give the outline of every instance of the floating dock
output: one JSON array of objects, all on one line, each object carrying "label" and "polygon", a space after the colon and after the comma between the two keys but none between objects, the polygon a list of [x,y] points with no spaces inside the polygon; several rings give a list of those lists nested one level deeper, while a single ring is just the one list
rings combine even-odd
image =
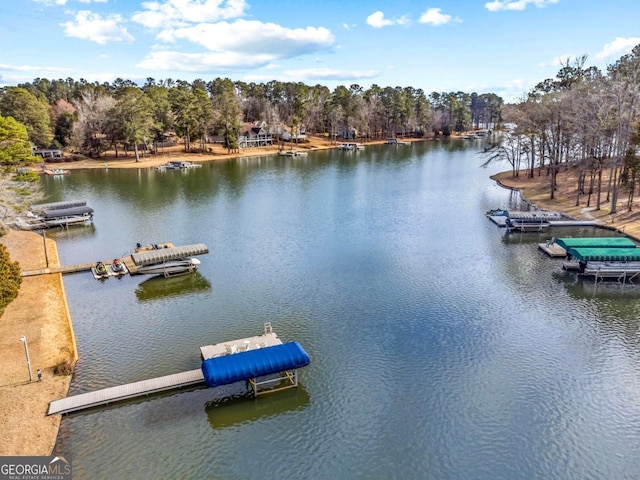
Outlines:
[{"label": "floating dock", "polygon": [[551,257],[556,257],[554,258],[562,257],[560,258],[566,257],[566,250],[557,244],[558,243],[551,242],[538,243],[538,248]]},{"label": "floating dock", "polygon": [[[142,397],[156,393],[189,387],[204,386],[213,387],[248,380],[253,390],[255,396],[288,388],[297,387],[297,368],[308,365],[311,359],[297,342],[283,343],[272,330],[270,322],[264,325],[264,334],[201,347],[202,368],[108,388],[51,401],[47,415],[68,413],[110,404],[129,399]],[[285,385],[259,390],[266,385],[282,384],[284,381]],[[258,377],[272,376],[279,373],[276,377],[258,381]]]},{"label": "floating dock", "polygon": [[63,414],[91,408],[129,399],[148,395],[164,391],[199,385],[204,385],[204,378],[201,368],[189,371],[108,388],[64,398],[50,403],[47,415]]},{"label": "floating dock", "polygon": [[494,210],[487,212],[486,216],[499,227],[508,227],[508,220],[519,225],[533,223],[535,226],[530,229],[526,229],[523,231],[538,231],[543,229],[538,226],[543,223],[543,228],[554,227],[598,226],[601,226],[600,222],[593,220],[586,220],[564,219],[560,213],[551,211],[517,211]]},{"label": "floating dock", "polygon": [[100,262],[107,266],[107,274],[103,275],[98,275],[94,268],[98,262],[89,262],[64,266],[33,270],[24,271],[20,272],[23,277],[54,273],[69,274],[90,271],[97,279],[123,275],[127,273],[133,275],[137,274],[139,267],[156,263],[161,263],[168,260],[193,256],[208,253],[208,247],[204,244],[198,244],[176,247],[171,243],[162,243],[147,247],[140,247],[136,253],[118,259],[124,264],[124,271],[120,272],[115,272],[112,266],[114,259],[102,260]]}]

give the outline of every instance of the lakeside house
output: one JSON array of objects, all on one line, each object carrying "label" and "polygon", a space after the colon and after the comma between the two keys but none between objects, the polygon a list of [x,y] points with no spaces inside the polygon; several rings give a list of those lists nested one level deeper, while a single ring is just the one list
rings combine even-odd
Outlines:
[{"label": "lakeside house", "polygon": [[238,139],[238,144],[240,148],[244,148],[266,146],[273,145],[273,135],[266,130],[266,124],[263,122],[257,122],[253,123],[249,123],[244,125],[242,132]]},{"label": "lakeside house", "polygon": [[63,157],[63,153],[61,150],[56,148],[42,149],[37,148],[35,145],[32,145],[32,155],[42,157],[46,162],[46,159],[55,159]]}]

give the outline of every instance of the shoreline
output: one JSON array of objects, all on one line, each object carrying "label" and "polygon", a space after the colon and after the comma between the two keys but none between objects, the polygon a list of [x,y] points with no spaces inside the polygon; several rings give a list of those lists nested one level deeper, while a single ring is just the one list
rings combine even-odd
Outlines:
[{"label": "shoreline", "polygon": [[[3,368],[0,372],[0,420],[3,425],[3,434],[0,439],[0,455],[52,455],[61,421],[61,415],[47,416],[49,401],[66,397],[73,375],[54,375],[55,367],[65,362],[73,365],[78,357],[74,333],[61,274],[47,274],[22,278],[22,284],[17,297],[6,308],[1,317],[2,323],[0,341],[3,354]],[[55,241],[46,238],[46,256],[42,237],[35,232],[10,230],[0,241],[8,250],[12,261],[18,261],[22,270],[45,268],[47,261],[50,266],[59,266],[59,261]],[[24,344],[19,340],[23,335],[27,339],[33,380],[29,380]],[[42,381],[38,381],[37,369],[42,371]]]},{"label": "shoreline", "polygon": [[[536,208],[555,211],[576,219],[597,220],[602,228],[616,231],[640,243],[640,223],[637,219],[637,211],[628,211],[627,203],[619,198],[617,204],[617,213],[610,215],[611,202],[604,201],[605,193],[598,211],[594,205],[596,201],[594,194],[591,200],[592,205],[586,206],[586,195],[581,196],[580,205],[575,206],[576,200],[575,187],[576,183],[574,170],[570,168],[557,173],[558,185],[555,194],[555,199],[550,199],[550,178],[536,168],[534,178],[526,178],[526,172],[521,172],[521,177],[513,178],[510,170],[493,175],[489,177],[501,187],[519,191],[524,201]],[[606,179],[603,175],[603,185]],[[619,197],[626,198],[624,194]]]},{"label": "shoreline", "polygon": [[[129,151],[126,157],[121,152],[117,158],[112,151],[108,151],[106,155],[97,159],[89,159],[62,161],[55,162],[49,161],[44,163],[45,167],[53,169],[76,170],[74,169],[136,168],[141,169],[156,168],[171,161],[189,161],[195,163],[206,163],[214,161],[223,161],[240,158],[248,158],[273,155],[277,155],[279,151],[293,149],[302,152],[311,152],[338,148],[343,143],[350,142],[346,139],[336,142],[320,137],[310,136],[307,142],[295,144],[290,143],[240,149],[239,153],[227,153],[227,149],[219,145],[207,144],[208,152],[185,152],[182,145],[164,148],[156,154],[152,153],[141,154],[139,163],[135,161],[135,154]],[[365,146],[386,144],[388,139],[381,139],[362,142],[350,141],[354,143],[359,143]],[[422,138],[402,138],[403,141],[411,142],[433,140],[432,136]]]}]

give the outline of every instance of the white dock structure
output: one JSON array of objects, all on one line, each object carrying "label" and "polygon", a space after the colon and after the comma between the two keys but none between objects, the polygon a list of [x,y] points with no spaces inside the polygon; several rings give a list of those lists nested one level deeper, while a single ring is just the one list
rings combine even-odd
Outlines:
[{"label": "white dock structure", "polygon": [[47,415],[63,414],[109,404],[123,400],[145,396],[159,392],[204,384],[202,369],[196,369],[188,371],[108,388],[51,401]]},{"label": "white dock structure", "polygon": [[200,347],[201,355],[201,359],[204,360],[229,354],[237,353],[254,349],[267,347],[284,344],[280,338],[271,329],[270,324],[265,324],[265,333],[261,335],[222,343]]},{"label": "white dock structure", "polygon": [[[63,414],[111,404],[124,400],[146,396],[160,392],[202,385],[206,386],[202,368],[135,382],[123,385],[105,388],[97,391],[79,394],[50,402],[47,415]],[[272,331],[271,323],[267,322],[264,326],[264,334],[200,347],[201,356],[202,360],[278,345],[284,345],[276,333]]]}]

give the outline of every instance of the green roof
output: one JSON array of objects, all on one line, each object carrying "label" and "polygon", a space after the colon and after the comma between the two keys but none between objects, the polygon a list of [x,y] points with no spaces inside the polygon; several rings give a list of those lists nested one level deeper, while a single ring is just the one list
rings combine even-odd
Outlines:
[{"label": "green roof", "polygon": [[573,248],[636,248],[636,245],[634,241],[626,237],[583,237],[579,238],[569,237],[564,238],[556,238],[555,243],[566,250]]},{"label": "green roof", "polygon": [[640,261],[640,248],[630,249],[632,248],[572,248],[567,251],[571,256],[579,260],[590,261],[618,261],[622,262],[627,261]]}]

